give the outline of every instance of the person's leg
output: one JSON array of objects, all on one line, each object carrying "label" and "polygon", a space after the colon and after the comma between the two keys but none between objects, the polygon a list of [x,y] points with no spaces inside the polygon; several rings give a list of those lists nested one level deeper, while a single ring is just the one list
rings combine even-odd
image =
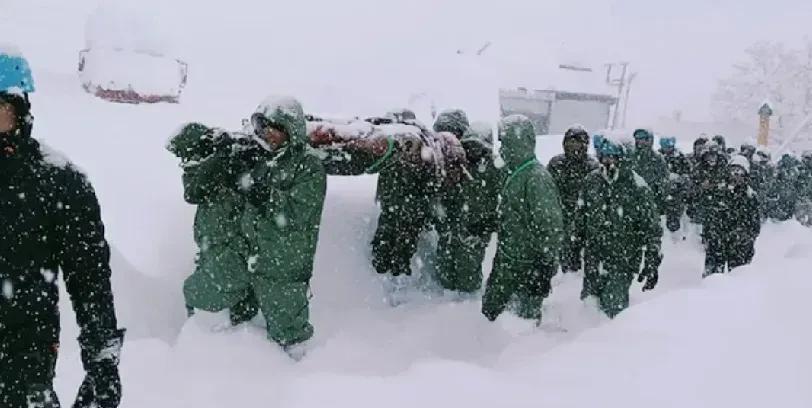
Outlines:
[{"label": "person's leg", "polygon": [[600,291],[599,302],[601,309],[608,317],[613,318],[629,306],[629,293],[635,269],[632,262],[616,261],[604,262],[603,267],[606,274],[600,278],[602,283]]},{"label": "person's leg", "polygon": [[229,310],[231,323],[235,326],[251,320],[258,314],[259,310],[256,297],[253,291],[249,290],[245,298],[234,305]]},{"label": "person's leg", "polygon": [[715,236],[711,238],[709,237],[706,242],[705,269],[703,276],[704,277],[719,273],[724,273],[725,269],[726,258],[723,249],[723,245],[720,239]]},{"label": "person's leg", "polygon": [[482,302],[482,313],[491,321],[495,320],[505,309],[508,303],[516,290],[517,284],[515,275],[510,266],[506,264],[503,256],[497,254],[492,272],[488,278]]},{"label": "person's leg", "polygon": [[542,304],[544,299],[549,296],[551,289],[551,280],[556,271],[554,266],[539,266],[525,271],[517,288],[518,302],[518,307],[516,311],[518,316],[527,319],[534,320],[540,323],[542,316]]},{"label": "person's leg", "polygon": [[269,339],[285,347],[294,345],[305,341],[312,337],[314,330],[309,321],[309,281],[288,281],[264,274],[254,281],[254,290],[260,307],[266,320]]},{"label": "person's leg", "polygon": [[748,242],[743,242],[731,247],[728,259],[728,265],[731,270],[735,268],[749,264],[752,260],[754,256],[754,242],[750,241]]},{"label": "person's leg", "polygon": [[247,297],[249,293],[250,283],[245,256],[225,246],[217,246],[208,249],[200,254],[196,270],[184,283],[184,292],[187,308],[193,308],[213,312],[217,312],[230,308]]}]

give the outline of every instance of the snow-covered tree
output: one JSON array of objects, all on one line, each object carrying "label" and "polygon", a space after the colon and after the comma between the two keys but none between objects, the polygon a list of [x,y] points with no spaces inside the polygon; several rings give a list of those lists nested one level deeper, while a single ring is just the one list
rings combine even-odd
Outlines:
[{"label": "snow-covered tree", "polygon": [[812,107],[812,41],[808,41],[800,48],[789,48],[780,43],[763,42],[754,44],[745,51],[746,60],[733,65],[731,74],[726,78],[720,80],[712,99],[712,108],[715,118],[721,121],[756,122],[758,108],[767,100],[774,111],[773,124],[774,130],[771,144],[779,146],[789,142],[796,148],[808,147],[812,139],[810,135]]}]

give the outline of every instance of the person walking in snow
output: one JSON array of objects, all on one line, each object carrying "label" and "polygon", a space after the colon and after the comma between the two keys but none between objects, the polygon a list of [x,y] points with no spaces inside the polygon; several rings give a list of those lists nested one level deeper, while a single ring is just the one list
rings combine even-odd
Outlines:
[{"label": "person walking in snow", "polygon": [[717,186],[705,193],[712,196],[711,204],[706,211],[706,220],[703,226],[703,235],[706,247],[705,270],[703,277],[718,273],[724,273],[726,268],[733,269],[750,263],[754,255],[754,243],[760,231],[760,220],[758,199],[755,191],[751,188],[748,175],[750,167],[749,162],[745,156],[737,155],[732,157],[727,167],[727,178],[726,183]]},{"label": "person walking in snow", "polygon": [[596,297],[600,308],[608,317],[613,318],[629,306],[629,290],[636,273],[640,282],[645,281],[643,291],[654,289],[658,281],[658,271],[662,257],[660,253],[662,230],[653,193],[643,178],[634,171],[626,160],[624,147],[607,139],[600,148],[601,168],[588,175],[581,197],[582,212],[586,229],[586,238],[584,254],[585,270],[581,298]]},{"label": "person walking in snow", "polygon": [[482,266],[487,246],[498,225],[497,206],[504,173],[494,165],[493,138],[491,127],[486,124],[477,124],[466,129],[460,141],[466,153],[465,175],[460,183],[445,187],[440,194],[440,203],[443,209],[436,224],[439,239],[437,251],[437,279],[444,289],[469,294],[478,291],[482,284]]},{"label": "person walking in snow", "polygon": [[508,174],[501,191],[499,206],[498,245],[492,271],[488,279],[482,303],[482,312],[487,319],[494,322],[513,298],[517,301],[517,316],[541,322],[542,302],[551,292],[551,280],[557,271],[564,228],[561,204],[555,182],[550,174],[535,158],[535,130],[531,121],[523,115],[512,115],[502,120],[499,126],[500,150]]},{"label": "person walking in snow", "polygon": [[577,215],[579,198],[587,176],[599,167],[598,161],[588,155],[589,135],[586,130],[579,126],[574,126],[566,131],[563,140],[563,147],[564,153],[553,157],[548,164],[548,169],[556,184],[561,199],[565,229],[563,244],[561,254],[561,268],[563,272],[576,272],[582,269],[583,261],[582,253],[584,242],[585,226],[579,223],[583,219]]},{"label": "person walking in snow", "polygon": [[692,171],[691,178],[692,191],[691,198],[695,206],[694,221],[702,225],[706,221],[709,208],[713,207],[714,192],[727,181],[727,157],[722,151],[719,145],[712,141],[705,144],[701,152],[700,160]]},{"label": "person walking in snow", "polygon": [[801,167],[798,178],[797,184],[798,198],[796,206],[796,217],[803,225],[812,226],[812,151],[806,151],[802,154],[801,161]]},{"label": "person walking in snow", "polygon": [[87,375],[81,385],[74,408],[114,408],[119,405],[122,391],[118,365],[125,330],[118,328],[111,286],[110,249],[105,238],[98,200],[88,179],[73,164],[57,158],[32,137],[33,120],[29,96],[35,90],[28,63],[18,53],[0,53],[0,206],[0,223],[4,226],[0,238],[0,395],[0,405],[4,408],[59,408],[59,402],[53,388],[60,333],[58,274],[61,268],[80,330],[81,359]]},{"label": "person walking in snow", "polygon": [[653,149],[654,136],[651,131],[644,129],[636,129],[633,134],[635,146],[629,158],[629,162],[632,170],[642,177],[650,187],[654,195],[659,213],[663,213],[668,186],[669,174],[668,165],[661,155]]},{"label": "person walking in snow", "polygon": [[189,307],[214,312],[230,308],[233,324],[249,320],[261,309],[266,321],[268,338],[277,343],[294,358],[301,357],[304,343],[313,336],[313,328],[309,321],[309,291],[323,205],[326,192],[326,175],[319,159],[308,152],[305,116],[299,101],[286,97],[270,97],[259,106],[250,119],[254,134],[245,141],[222,135],[231,140],[208,157],[190,167],[195,171],[184,175],[187,196],[201,203],[196,220],[196,238],[201,250],[196,271],[184,282],[184,293]]},{"label": "person walking in snow", "polygon": [[790,154],[784,154],[778,162],[776,166],[775,174],[771,188],[767,195],[767,212],[769,217],[778,221],[785,221],[791,219],[795,213],[795,208],[798,198],[797,182],[800,174],[801,162],[797,158]]},{"label": "person walking in snow", "polygon": [[685,211],[686,201],[690,172],[690,164],[683,154],[676,148],[676,139],[672,137],[660,139],[660,153],[667,163],[669,171],[669,175],[664,203],[664,210],[666,217],[666,225],[669,231],[674,232],[679,231],[682,216]]},{"label": "person walking in snow", "polygon": [[[435,164],[422,159],[420,152],[422,148],[421,144],[415,141],[406,141],[399,150],[400,154],[390,155],[378,162],[374,171],[379,174],[376,197],[380,205],[381,210],[376,231],[372,243],[372,262],[375,269],[379,274],[389,274],[395,277],[411,274],[411,259],[415,254],[421,233],[431,227],[437,195],[443,186],[443,182],[434,171]],[[450,131],[460,139],[469,126],[468,119],[463,112],[454,110],[441,113],[435,125],[439,131]]]}]

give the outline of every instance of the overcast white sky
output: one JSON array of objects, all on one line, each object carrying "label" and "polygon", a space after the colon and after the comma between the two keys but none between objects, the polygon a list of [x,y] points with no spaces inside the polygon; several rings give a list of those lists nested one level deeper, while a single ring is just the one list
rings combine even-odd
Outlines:
[{"label": "overcast white sky", "polygon": [[[500,84],[542,87],[548,84],[535,73],[563,62],[582,61],[597,64],[613,60],[628,60],[639,75],[634,88],[630,116],[631,121],[649,121],[678,109],[689,119],[705,119],[715,80],[727,72],[731,64],[742,57],[744,48],[756,41],[767,40],[797,43],[812,33],[812,0],[690,0],[668,1],[642,0],[343,0],[260,1],[254,0],[207,1],[203,0],[144,0],[133,3],[165,26],[158,42],[175,45],[176,52],[198,62],[197,73],[216,61],[228,60],[235,81],[258,75],[303,75],[299,83],[324,84],[334,93],[347,93],[338,84],[401,82],[415,88],[417,83],[452,74],[458,68],[455,51],[459,48],[475,48],[485,41],[494,42],[485,60]],[[0,39],[20,43],[36,64],[75,70],[75,51],[80,49],[84,18],[101,0],[0,0]],[[385,86],[353,86],[358,95],[371,91],[386,92]],[[435,75],[422,67],[430,64],[448,66]],[[320,69],[302,69],[296,65],[320,65]],[[19,28],[24,21],[28,29]]]}]

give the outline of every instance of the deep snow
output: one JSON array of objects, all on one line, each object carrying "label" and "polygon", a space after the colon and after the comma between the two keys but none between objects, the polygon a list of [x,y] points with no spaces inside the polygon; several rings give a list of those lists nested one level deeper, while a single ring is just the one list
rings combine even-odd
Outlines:
[{"label": "deep snow", "polygon": [[[236,130],[264,95],[276,89],[297,67],[282,68],[284,76],[246,87],[261,69],[248,66],[224,70],[225,64],[200,67],[180,105],[112,105],[84,93],[75,74],[76,52],[83,46],[83,19],[92,9],[87,2],[69,6],[56,2],[18,2],[9,4],[21,17],[0,23],[0,37],[17,42],[31,58],[38,90],[34,96],[35,134],[84,168],[97,190],[113,252],[114,284],[119,319],[129,330],[122,363],[125,407],[209,407],[242,406],[293,407],[335,406],[370,407],[462,406],[550,407],[718,407],[812,407],[812,353],[812,329],[808,323],[812,232],[795,223],[765,225],[753,264],[728,275],[701,280],[702,253],[694,231],[682,236],[665,236],[660,286],[644,295],[635,284],[631,308],[612,322],[602,317],[591,304],[579,301],[580,276],[557,276],[552,296],[545,305],[545,321],[540,330],[507,315],[493,325],[480,316],[478,299],[461,300],[432,290],[410,292],[410,302],[393,309],[383,299],[382,283],[368,264],[368,244],[375,226],[374,177],[330,178],[314,275],[312,315],[317,332],[307,358],[297,365],[264,338],[263,329],[253,326],[213,331],[226,320],[222,315],[202,314],[186,322],[180,282],[191,271],[195,249],[191,232],[194,209],[183,202],[178,165],[164,147],[168,135],[182,123],[195,120]],[[404,102],[379,95],[368,99],[346,90],[354,81],[328,88],[301,72],[284,86],[301,92],[307,110],[378,115]],[[70,404],[83,375],[75,339],[77,332],[66,296],[62,352],[56,385],[64,404]],[[560,138],[539,138],[538,153],[543,162],[560,151]],[[489,119],[487,103],[474,109],[473,119]],[[467,80],[489,78],[486,70],[472,67]],[[240,86],[230,90],[220,85],[232,75]],[[461,68],[450,63],[441,69],[452,73]],[[460,96],[472,100],[477,91]]]}]

